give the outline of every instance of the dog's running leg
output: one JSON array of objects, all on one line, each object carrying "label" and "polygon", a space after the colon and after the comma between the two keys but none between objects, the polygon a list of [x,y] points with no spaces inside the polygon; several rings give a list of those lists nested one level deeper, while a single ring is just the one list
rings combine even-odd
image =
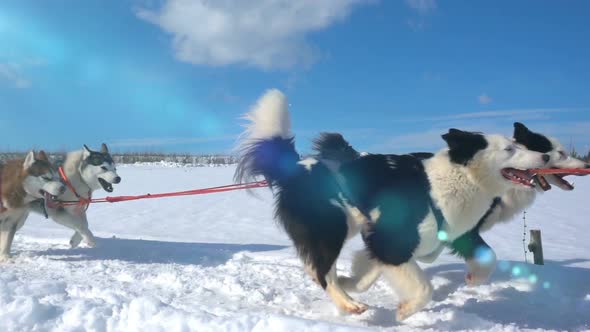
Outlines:
[{"label": "dog's running leg", "polygon": [[396,319],[402,321],[425,307],[432,298],[433,288],[427,277],[417,263],[413,259],[398,266],[390,265],[383,266],[383,274],[390,284],[395,290],[400,300],[397,310]]},{"label": "dog's running leg", "polygon": [[327,285],[325,289],[328,294],[332,300],[340,310],[350,313],[356,314],[360,314],[367,310],[368,306],[362,303],[356,301],[351,298],[340,286],[337,275],[336,267],[336,263],[335,261],[325,278],[326,284]]},{"label": "dog's running leg", "polygon": [[70,241],[71,248],[74,248],[78,246],[82,239],[91,247],[95,247],[95,239],[93,234],[88,228],[88,223],[86,213],[82,212],[78,214],[71,214],[66,210],[61,212],[56,215],[51,216],[53,220],[62,225],[72,229],[76,232],[72,237]]},{"label": "dog's running leg", "polygon": [[91,247],[95,247],[96,245],[96,241],[94,236],[92,232],[89,230],[87,217],[85,212],[83,212],[80,216],[80,229],[78,229],[76,233],[72,236],[71,242],[77,238],[76,234],[78,234],[83,238],[87,245]]},{"label": "dog's running leg", "polygon": [[9,220],[5,220],[3,224],[1,225],[0,230],[0,245],[1,243],[0,252],[0,262],[4,262],[9,261],[11,256],[10,252],[12,243],[17,229],[18,223],[16,222],[12,222]]},{"label": "dog's running leg", "polygon": [[381,265],[375,260],[370,258],[367,250],[363,249],[355,253],[352,264],[352,273],[351,277],[339,277],[339,282],[344,290],[358,293],[367,291],[370,287],[381,275]]},{"label": "dog's running leg", "polygon": [[79,232],[75,231],[71,238],[69,243],[70,243],[71,248],[75,248],[78,247],[81,242],[83,238],[81,234]]},{"label": "dog's running leg", "polygon": [[496,256],[493,250],[483,239],[479,233],[479,229],[473,229],[455,240],[451,243],[451,247],[454,253],[465,259],[467,266],[467,272],[465,278],[467,285],[474,286],[482,284],[486,282],[494,271],[496,264]]}]

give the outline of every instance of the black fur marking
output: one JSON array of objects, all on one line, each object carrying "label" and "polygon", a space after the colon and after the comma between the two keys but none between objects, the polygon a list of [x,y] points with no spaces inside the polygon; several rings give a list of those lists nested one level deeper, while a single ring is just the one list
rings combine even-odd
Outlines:
[{"label": "black fur marking", "polygon": [[341,134],[337,133],[332,133],[322,132],[320,136],[313,141],[313,148],[318,154],[319,158],[324,159],[333,160],[341,162],[347,162],[358,158],[360,155],[355,149],[351,147],[349,143],[345,140]]},{"label": "black fur marking", "polygon": [[240,160],[234,178],[239,182],[261,176],[265,177],[275,187],[276,211],[276,218],[293,242],[299,256],[305,264],[315,271],[315,278],[325,290],[327,286],[326,276],[338,257],[348,233],[345,213],[342,209],[332,204],[331,200],[337,200],[341,191],[333,173],[324,165],[320,163],[308,170],[303,166],[298,164],[299,157],[294,148],[293,139],[285,139],[277,137],[271,139],[254,141],[243,148]]},{"label": "black fur marking", "polygon": [[234,178],[237,183],[247,182],[253,180],[258,176],[263,176],[271,185],[275,185],[287,179],[297,171],[298,167],[297,163],[300,159],[294,147],[294,138],[288,139],[284,139],[280,137],[275,137],[270,139],[253,141],[240,151],[241,157],[237,167]]},{"label": "black fur marking", "polygon": [[418,224],[428,215],[430,198],[429,194],[430,185],[420,159],[410,155],[368,155],[360,158],[350,163],[342,165],[341,172],[346,179],[349,190],[355,195],[354,201],[358,203],[360,211],[370,211],[376,207],[380,210],[380,218],[374,223],[370,224],[369,230],[363,234],[367,246],[372,255],[381,262],[388,264],[399,265],[408,261],[419,244]]},{"label": "black fur marking", "polygon": [[299,166],[297,174],[282,182],[278,188],[276,195],[276,217],[293,242],[301,259],[315,270],[318,282],[325,289],[327,285],[325,277],[338,257],[345,241],[348,231],[345,214],[342,209],[332,204],[330,200],[337,200],[340,188],[331,171],[322,164],[317,164],[308,172],[303,166]]},{"label": "black fur marking", "polygon": [[450,129],[448,133],[443,135],[442,138],[446,141],[449,148],[449,155],[452,162],[463,165],[467,165],[477,152],[486,148],[488,144],[484,136],[479,133],[468,132],[455,129]]},{"label": "black fur marking", "polygon": [[544,153],[546,153],[553,150],[553,146],[550,140],[545,136],[541,134],[530,131],[524,124],[515,121],[514,126],[514,133],[513,137],[517,143],[524,145],[528,150]]},{"label": "black fur marking", "polygon": [[421,160],[424,160],[429,159],[434,156],[434,154],[429,152],[414,152],[416,153],[411,153],[409,154]]},{"label": "black fur marking", "polygon": [[477,249],[484,248],[492,249],[483,239],[480,234],[481,227],[497,206],[501,204],[501,197],[495,197],[490,207],[474,228],[461,236],[448,245],[451,249],[451,253],[465,259],[471,259],[475,256]]}]

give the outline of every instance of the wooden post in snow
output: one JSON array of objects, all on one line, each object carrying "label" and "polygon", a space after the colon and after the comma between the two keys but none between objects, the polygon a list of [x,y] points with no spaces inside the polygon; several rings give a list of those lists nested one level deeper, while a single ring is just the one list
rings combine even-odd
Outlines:
[{"label": "wooden post in snow", "polygon": [[542,247],[541,232],[540,230],[530,230],[530,241],[528,245],[528,249],[533,253],[534,257],[534,264],[539,265],[544,265],[543,251]]}]

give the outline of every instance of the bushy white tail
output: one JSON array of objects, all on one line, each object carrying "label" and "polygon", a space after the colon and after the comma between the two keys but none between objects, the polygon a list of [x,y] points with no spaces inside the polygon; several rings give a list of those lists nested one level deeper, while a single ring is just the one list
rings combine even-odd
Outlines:
[{"label": "bushy white tail", "polygon": [[292,138],[290,117],[288,109],[287,97],[280,91],[276,89],[270,89],[261,97],[260,97],[250,112],[245,115],[245,119],[250,121],[244,134],[248,140],[255,140],[266,139],[276,137],[280,137],[285,139]]},{"label": "bushy white tail", "polygon": [[249,121],[245,131],[240,138],[238,146],[239,160],[234,179],[238,182],[250,181],[258,176],[262,176],[272,184],[276,184],[294,174],[299,157],[295,150],[291,131],[290,116],[288,110],[288,104],[286,96],[278,90],[274,89],[268,91],[259,99],[250,112],[246,114],[244,118]]}]

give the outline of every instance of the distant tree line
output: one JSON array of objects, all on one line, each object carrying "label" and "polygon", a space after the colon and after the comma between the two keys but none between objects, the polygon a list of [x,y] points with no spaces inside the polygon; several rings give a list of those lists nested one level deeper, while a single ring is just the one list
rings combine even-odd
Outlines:
[{"label": "distant tree line", "polygon": [[[197,167],[202,166],[221,166],[237,164],[237,157],[233,155],[215,154],[193,154],[171,153],[135,152],[133,153],[113,153],[112,156],[116,164],[154,163],[175,163],[180,165],[193,166]],[[12,159],[24,158],[25,152],[0,152],[0,163]],[[47,153],[51,161],[57,164],[61,164],[65,158],[66,153],[62,152]],[[576,158],[590,162],[590,150],[585,154],[578,153],[575,148],[571,148],[570,155]]]},{"label": "distant tree line", "polygon": [[575,148],[571,148],[570,155],[573,157],[590,162],[590,151],[585,154],[578,153]]},{"label": "distant tree line", "polygon": [[[232,155],[214,154],[201,154],[197,155],[191,154],[169,153],[113,153],[112,156],[116,164],[154,163],[174,163],[189,166],[220,166],[231,165],[237,163],[237,157]],[[0,163],[7,160],[25,158],[25,153],[21,152],[0,152]],[[51,161],[57,164],[62,164],[65,158],[66,153],[62,152],[53,152],[47,154]]]}]

